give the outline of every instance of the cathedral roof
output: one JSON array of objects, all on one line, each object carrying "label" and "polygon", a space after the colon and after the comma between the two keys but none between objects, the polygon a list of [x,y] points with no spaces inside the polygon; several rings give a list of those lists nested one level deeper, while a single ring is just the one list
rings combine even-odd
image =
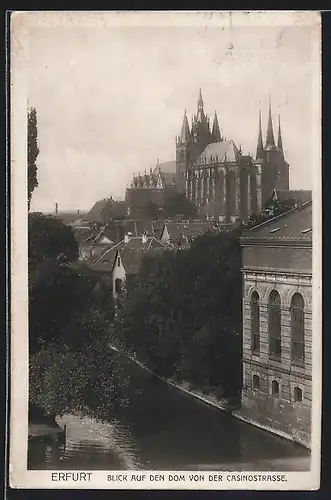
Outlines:
[{"label": "cathedral roof", "polygon": [[209,144],[204,150],[198,158],[197,163],[203,163],[213,161],[222,162],[226,161],[232,163],[237,163],[238,158],[240,154],[239,150],[235,144],[232,140],[228,141],[222,141]]}]

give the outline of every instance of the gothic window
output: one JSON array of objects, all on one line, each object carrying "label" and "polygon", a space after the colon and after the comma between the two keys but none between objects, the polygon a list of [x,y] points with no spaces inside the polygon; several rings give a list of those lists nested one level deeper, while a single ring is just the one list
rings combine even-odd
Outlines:
[{"label": "gothic window", "polygon": [[260,380],[259,376],[255,374],[254,376],[253,374],[253,388],[256,389],[260,389]]},{"label": "gothic window", "polygon": [[281,357],[281,301],[279,293],[275,290],[272,290],[269,296],[268,305],[268,324],[269,346],[269,355],[276,357]]},{"label": "gothic window", "polygon": [[122,280],[118,278],[116,278],[115,281],[115,293],[119,295],[121,294],[122,290]]},{"label": "gothic window", "polygon": [[304,362],[304,301],[302,295],[296,292],[292,297],[290,310],[291,318],[291,360],[294,362]]},{"label": "gothic window", "polygon": [[253,292],[251,298],[251,302],[250,307],[251,305],[251,344],[252,352],[259,355],[260,347],[260,319],[259,300],[259,296],[257,292]]},{"label": "gothic window", "polygon": [[298,387],[295,387],[294,390],[294,401],[297,402],[301,402],[302,400],[302,389]]},{"label": "gothic window", "polygon": [[272,388],[271,386],[272,391],[272,395],[275,396],[279,396],[279,385],[278,381],[274,380],[272,382]]}]

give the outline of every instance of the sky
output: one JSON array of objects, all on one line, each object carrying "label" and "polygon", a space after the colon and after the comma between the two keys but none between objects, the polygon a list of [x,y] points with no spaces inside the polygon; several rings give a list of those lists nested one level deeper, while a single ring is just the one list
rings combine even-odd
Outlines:
[{"label": "sky", "polygon": [[290,187],[294,189],[310,189],[312,185],[312,165],[316,164],[313,136],[316,125],[316,100],[314,82],[316,76],[316,58],[313,48],[314,30],[307,25],[242,25],[226,15],[222,27],[208,21],[205,15],[195,23],[180,22],[184,14],[176,14],[176,23],[148,23],[144,26],[128,23],[88,23],[71,13],[72,23],[42,23],[29,29],[28,60],[28,105],[37,109],[39,141],[38,176],[39,184],[32,196],[32,210],[53,211],[57,202],[60,210],[89,210],[97,200],[111,196],[122,200],[134,173],[143,172],[160,161],[175,160],[175,138],[179,134],[185,108],[190,121],[197,108],[198,92],[202,89],[205,112],[212,118],[216,109],[222,134],[242,148],[244,154],[255,154],[258,128],[258,115],[261,108],[263,133],[265,138],[268,109],[268,99],[270,94],[275,132],[278,126],[278,114],[281,119],[283,144],[287,161],[290,165]]}]

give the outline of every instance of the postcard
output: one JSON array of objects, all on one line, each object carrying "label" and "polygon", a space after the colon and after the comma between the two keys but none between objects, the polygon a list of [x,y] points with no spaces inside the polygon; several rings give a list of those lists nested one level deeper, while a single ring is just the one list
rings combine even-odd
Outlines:
[{"label": "postcard", "polygon": [[11,365],[9,459],[9,476],[11,488],[88,489],[317,490],[320,484],[322,323],[321,272],[321,19],[318,11],[12,11],[9,24],[10,49],[8,73],[10,117],[11,310],[10,353]]}]

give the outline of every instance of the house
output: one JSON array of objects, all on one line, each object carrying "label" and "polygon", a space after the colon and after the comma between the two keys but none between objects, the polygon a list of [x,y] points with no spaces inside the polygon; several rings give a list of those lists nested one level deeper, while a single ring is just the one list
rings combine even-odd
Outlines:
[{"label": "house", "polygon": [[143,258],[147,255],[152,255],[172,248],[171,245],[162,242],[158,240],[153,236],[149,236],[145,234],[141,236],[134,236],[130,233],[127,233],[122,241],[114,245],[104,252],[101,256],[91,263],[90,268],[100,275],[101,279],[105,280],[111,288],[114,298],[118,297],[122,293],[124,286],[130,287],[134,278],[138,272]]},{"label": "house", "polygon": [[100,200],[96,202],[88,213],[87,216],[90,220],[99,223],[106,224],[110,221],[114,219],[122,219],[126,217],[127,213],[127,203],[124,201],[117,201],[111,197]]},{"label": "house", "polygon": [[222,224],[215,221],[203,221],[199,220],[187,221],[189,220],[177,222],[175,221],[167,221],[163,223],[160,235],[160,241],[168,244],[172,244],[175,248],[187,248],[194,239],[210,231],[216,231],[218,232],[230,228],[230,225]]},{"label": "house", "polygon": [[246,231],[241,239],[242,253],[243,297],[243,380],[241,413],[250,420],[309,447],[311,431],[312,379],[312,202],[308,201],[289,211]]}]

